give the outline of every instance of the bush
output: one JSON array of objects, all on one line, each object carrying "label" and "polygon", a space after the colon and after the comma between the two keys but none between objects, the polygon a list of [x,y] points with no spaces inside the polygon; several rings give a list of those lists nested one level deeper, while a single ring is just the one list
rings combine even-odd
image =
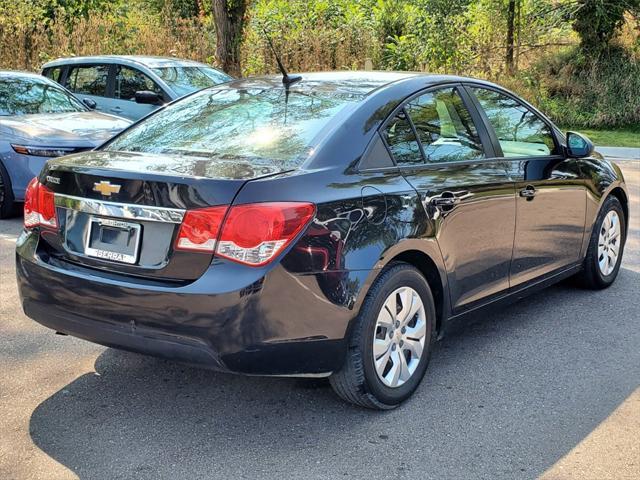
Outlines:
[{"label": "bush", "polygon": [[527,72],[512,80],[511,87],[545,112],[558,124],[584,128],[613,128],[640,125],[640,60],[632,52],[619,46],[613,46],[608,49],[607,54],[593,60],[586,59],[577,47],[568,48],[559,53],[545,56]]}]

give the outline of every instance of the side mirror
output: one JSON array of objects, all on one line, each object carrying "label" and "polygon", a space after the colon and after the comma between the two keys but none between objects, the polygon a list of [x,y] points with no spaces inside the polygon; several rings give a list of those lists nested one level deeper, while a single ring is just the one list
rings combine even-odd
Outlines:
[{"label": "side mirror", "polygon": [[93,110],[95,110],[97,106],[97,103],[91,99],[87,98],[83,98],[82,101],[82,103],[90,109]]},{"label": "side mirror", "polygon": [[594,144],[585,136],[576,132],[569,131],[566,135],[567,151],[568,156],[574,158],[581,158],[590,156],[594,150]]},{"label": "side mirror", "polygon": [[141,91],[135,91],[135,102],[139,104],[144,104],[157,105],[161,104],[161,96],[157,93],[150,91],[145,90]]}]

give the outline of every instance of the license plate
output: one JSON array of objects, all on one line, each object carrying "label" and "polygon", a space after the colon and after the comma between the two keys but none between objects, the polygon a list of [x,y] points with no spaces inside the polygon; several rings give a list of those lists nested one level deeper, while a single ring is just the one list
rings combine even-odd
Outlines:
[{"label": "license plate", "polygon": [[129,264],[133,264],[137,263],[141,229],[139,224],[117,220],[92,217],[90,220],[87,238],[85,248],[85,255],[105,260]]}]

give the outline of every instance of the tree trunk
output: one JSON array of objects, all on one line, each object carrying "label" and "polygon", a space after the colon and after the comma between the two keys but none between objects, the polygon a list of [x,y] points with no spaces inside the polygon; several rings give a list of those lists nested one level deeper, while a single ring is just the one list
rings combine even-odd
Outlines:
[{"label": "tree trunk", "polygon": [[216,59],[219,66],[226,72],[234,76],[241,76],[240,52],[247,5],[247,0],[213,0],[213,14],[215,22],[216,32]]},{"label": "tree trunk", "polygon": [[506,55],[505,60],[507,72],[512,75],[514,71],[514,36],[515,14],[516,0],[509,0],[508,6],[507,25],[507,36]]}]

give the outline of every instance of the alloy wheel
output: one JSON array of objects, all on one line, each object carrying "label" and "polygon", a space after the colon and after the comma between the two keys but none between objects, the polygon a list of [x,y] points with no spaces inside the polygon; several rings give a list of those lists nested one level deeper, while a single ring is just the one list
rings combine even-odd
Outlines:
[{"label": "alloy wheel", "polygon": [[425,345],[427,323],[424,305],[420,296],[416,291],[409,287],[400,287],[390,294],[385,301],[377,317],[373,347],[374,364],[378,377],[386,386],[394,388],[399,387],[409,380],[418,367]]},{"label": "alloy wheel", "polygon": [[620,250],[621,229],[620,224],[620,220],[618,214],[615,210],[611,210],[607,214],[604,219],[600,229],[598,244],[598,265],[601,273],[606,276],[610,275],[616,267]]}]

